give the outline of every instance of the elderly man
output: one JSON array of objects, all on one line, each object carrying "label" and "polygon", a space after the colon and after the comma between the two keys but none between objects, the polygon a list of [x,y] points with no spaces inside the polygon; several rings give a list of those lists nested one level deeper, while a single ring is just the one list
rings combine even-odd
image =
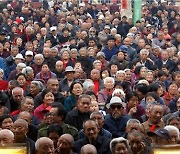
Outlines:
[{"label": "elderly man", "polygon": [[97,154],[97,151],[95,146],[90,144],[88,144],[84,145],[81,149],[81,154],[89,154],[89,153],[93,154]]},{"label": "elderly man", "polygon": [[[110,139],[112,138],[112,134],[107,130],[103,128],[104,122],[104,117],[102,113],[100,112],[92,112],[90,116],[90,120],[91,119],[95,121],[96,121],[99,127],[99,135],[103,136]],[[82,129],[79,133],[79,138],[81,138],[81,139],[85,137],[85,135]]]},{"label": "elderly man", "polygon": [[60,136],[58,140],[56,153],[59,154],[73,154],[73,150],[74,138],[69,134],[64,134]]},{"label": "elderly man", "polygon": [[34,63],[30,66],[33,68],[34,72],[35,76],[36,75],[41,71],[41,67],[44,61],[44,56],[41,54],[36,54],[34,57]]},{"label": "elderly man", "polygon": [[16,110],[19,109],[21,102],[24,97],[24,92],[22,88],[20,87],[16,87],[12,89],[12,97],[10,99],[10,110],[11,112]]},{"label": "elderly man", "polygon": [[46,137],[41,137],[43,138],[40,138],[36,141],[35,146],[36,150],[36,154],[54,154],[54,147],[53,142],[50,138]]},{"label": "elderly man", "polygon": [[0,130],[0,145],[2,146],[6,144],[12,144],[14,141],[14,136],[13,132],[7,129],[2,129],[4,130]]},{"label": "elderly man", "polygon": [[28,131],[28,124],[25,120],[21,119],[19,119],[15,121],[13,125],[14,129],[13,127],[13,131],[15,138],[15,143],[26,143],[30,145],[30,152],[33,154],[35,151],[35,145],[34,141],[27,137],[26,135]]},{"label": "elderly man", "polygon": [[109,102],[106,106],[108,110],[109,108],[109,114],[106,115],[105,120],[104,128],[108,130],[110,132],[111,132],[113,137],[119,137],[124,135],[127,121],[130,120],[128,119],[130,118],[125,115],[123,115],[125,106],[125,104],[119,97],[115,96],[111,98],[110,103]]},{"label": "elderly man", "polygon": [[152,132],[153,132],[159,129],[164,127],[164,122],[160,119],[162,119],[163,113],[164,111],[163,106],[159,105],[160,104],[156,104],[150,107],[149,117],[147,121],[143,123],[142,123],[141,127],[143,128],[141,128],[143,133],[147,136],[147,132],[151,131]]},{"label": "elderly man", "polygon": [[106,154],[104,153],[108,154],[110,153],[110,149],[109,146],[110,140],[105,137],[99,135],[99,131],[98,127],[99,127],[97,123],[93,120],[86,120],[88,121],[84,121],[83,126],[83,128],[86,138],[81,139],[75,142],[74,145],[75,152],[78,152],[76,153],[80,154],[81,149],[84,145],[89,144],[91,144],[95,146],[97,150],[97,153],[100,154]]}]

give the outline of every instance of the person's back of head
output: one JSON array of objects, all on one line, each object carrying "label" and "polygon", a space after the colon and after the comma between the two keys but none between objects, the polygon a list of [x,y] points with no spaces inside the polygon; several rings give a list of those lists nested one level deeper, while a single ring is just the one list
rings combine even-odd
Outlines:
[{"label": "person's back of head", "polygon": [[88,144],[84,145],[81,149],[81,154],[97,154],[97,151],[95,146],[91,144]]}]

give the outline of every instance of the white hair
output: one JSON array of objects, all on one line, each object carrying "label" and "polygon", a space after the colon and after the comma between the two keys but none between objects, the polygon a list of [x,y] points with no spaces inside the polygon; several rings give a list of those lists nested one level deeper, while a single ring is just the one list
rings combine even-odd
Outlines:
[{"label": "white hair", "polygon": [[129,119],[127,122],[126,127],[128,127],[130,123],[135,123],[139,124],[139,127],[141,125],[140,121],[136,119]]},{"label": "white hair", "polygon": [[116,72],[116,77],[120,74],[124,74],[125,77],[125,71],[121,70],[120,70]]},{"label": "white hair", "polygon": [[180,137],[179,134],[180,136],[179,132],[180,133],[178,128],[172,125],[168,125],[163,128],[165,129],[169,132],[172,131],[176,131],[177,135],[178,133],[178,139]]},{"label": "white hair", "polygon": [[1,130],[0,131],[0,135],[3,134],[9,134],[9,138],[10,138],[14,139],[14,135],[12,131],[7,129],[3,129]]},{"label": "white hair", "polygon": [[140,51],[140,55],[143,53],[147,53],[147,55],[149,55],[149,51],[147,49],[143,49],[141,50]]},{"label": "white hair", "polygon": [[24,68],[23,67],[22,72],[23,74],[28,75],[28,73],[33,73],[33,71],[32,67],[28,66]]},{"label": "white hair", "polygon": [[93,67],[96,63],[100,63],[102,66],[102,62],[99,60],[95,60],[93,63]]},{"label": "white hair", "polygon": [[104,81],[104,85],[107,81],[108,80],[112,80],[112,81],[114,85],[115,81],[113,77],[107,77],[102,81]]},{"label": "white hair", "polygon": [[179,56],[180,56],[180,51],[176,54]]},{"label": "white hair", "polygon": [[20,90],[21,90],[23,96],[24,94],[24,90],[20,87],[16,87],[12,89],[12,96],[14,92],[14,91],[19,89]]},{"label": "white hair", "polygon": [[117,94],[121,94],[123,97],[124,98],[125,98],[125,94],[123,90],[121,89],[115,89],[112,94],[112,98],[113,97]]},{"label": "white hair", "polygon": [[36,54],[34,57],[34,59],[38,57],[39,57],[44,60],[44,56],[41,54]]},{"label": "white hair", "polygon": [[88,90],[89,87],[94,86],[94,84],[92,80],[90,79],[86,79],[88,80],[85,80],[83,84],[83,88],[85,91]]},{"label": "white hair", "polygon": [[36,150],[40,150],[39,149],[43,141],[46,140],[50,142],[52,142],[53,145],[53,142],[50,138],[46,137],[42,137],[40,138],[35,142],[35,146]]}]

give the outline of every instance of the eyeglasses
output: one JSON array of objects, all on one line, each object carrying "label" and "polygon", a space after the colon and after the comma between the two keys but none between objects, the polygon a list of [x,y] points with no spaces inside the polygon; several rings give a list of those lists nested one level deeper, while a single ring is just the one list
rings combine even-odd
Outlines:
[{"label": "eyeglasses", "polygon": [[124,107],[121,105],[111,105],[110,108],[113,109],[117,109],[115,108],[120,109]]},{"label": "eyeglasses", "polygon": [[90,33],[95,33],[95,31],[90,31]]}]

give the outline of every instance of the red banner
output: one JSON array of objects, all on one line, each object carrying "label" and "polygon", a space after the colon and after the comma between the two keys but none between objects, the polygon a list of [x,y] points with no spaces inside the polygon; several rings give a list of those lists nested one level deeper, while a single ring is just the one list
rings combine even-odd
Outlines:
[{"label": "red banner", "polygon": [[127,9],[127,0],[121,0],[122,9]]}]

